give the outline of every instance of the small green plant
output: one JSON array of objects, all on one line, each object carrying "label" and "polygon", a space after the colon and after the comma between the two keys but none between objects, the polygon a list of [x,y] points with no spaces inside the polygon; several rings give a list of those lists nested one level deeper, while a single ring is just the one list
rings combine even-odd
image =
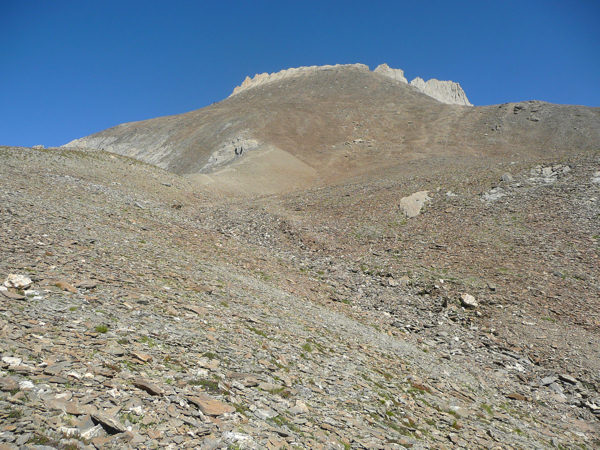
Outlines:
[{"label": "small green plant", "polygon": [[122,363],[129,371],[133,372],[137,372],[140,370],[138,365],[128,360],[123,360]]},{"label": "small green plant", "polygon": [[15,409],[11,409],[8,415],[9,418],[19,419],[20,418],[23,416],[23,412],[21,410]]},{"label": "small green plant", "polygon": [[306,342],[306,343],[302,345],[302,349],[307,352],[309,353],[313,351],[313,349],[310,343],[308,342]]},{"label": "small green plant", "polygon": [[267,337],[267,333],[257,328],[250,326],[249,325],[248,329],[258,335],[263,337]]},{"label": "small green plant", "polygon": [[249,410],[245,405],[238,403],[234,403],[233,405],[235,408],[236,412],[237,412],[245,416],[246,416],[249,411]]},{"label": "small green plant", "polygon": [[73,312],[77,310],[79,308],[76,306],[71,306],[70,308],[69,306],[69,311]]},{"label": "small green plant", "polygon": [[195,386],[199,386],[203,387],[206,391],[214,393],[219,393],[221,390],[218,385],[218,382],[213,380],[207,379],[196,379],[188,382],[189,385]]},{"label": "small green plant", "polygon": [[121,418],[123,421],[127,420],[132,424],[136,424],[141,421],[142,417],[143,416],[138,416],[130,412],[126,412],[126,413],[121,414]]},{"label": "small green plant", "polygon": [[393,377],[393,375],[385,371],[381,370],[379,370],[379,374],[380,372],[384,377],[386,381],[390,381]]},{"label": "small green plant", "polygon": [[285,417],[281,415],[278,415],[270,419],[267,420],[271,422],[273,422],[272,423],[281,427],[285,426],[291,430],[294,431],[298,431],[298,428],[291,422]]},{"label": "small green plant", "polygon": [[493,416],[494,415],[493,410],[489,404],[483,403],[482,405],[481,403],[481,408],[485,411],[491,416]]},{"label": "small green plant", "polygon": [[54,442],[48,437],[48,436],[40,434],[36,434],[35,436],[31,438],[28,442],[28,444],[37,445],[48,445]]},{"label": "small green plant", "polygon": [[273,395],[278,395],[283,398],[288,398],[291,396],[291,392],[283,387],[279,388],[277,388],[266,391],[270,393]]},{"label": "small green plant", "polygon": [[259,271],[257,272],[260,278],[264,281],[268,281],[272,279],[272,276],[262,271]]},{"label": "small green plant", "polygon": [[99,325],[95,327],[95,331],[98,333],[102,333],[103,334],[108,332],[108,326],[103,324],[104,325]]},{"label": "small green plant", "polygon": [[139,342],[147,345],[150,347],[154,347],[156,346],[156,342],[152,339],[149,337],[144,335],[139,338]]}]

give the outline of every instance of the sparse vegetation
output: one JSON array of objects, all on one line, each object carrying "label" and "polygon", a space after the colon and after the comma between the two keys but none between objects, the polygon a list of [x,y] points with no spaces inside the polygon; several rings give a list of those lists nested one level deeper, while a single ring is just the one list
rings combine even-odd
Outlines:
[{"label": "sparse vegetation", "polygon": [[192,386],[200,386],[205,390],[209,392],[217,393],[221,392],[218,381],[209,379],[196,379],[188,381],[188,384]]},{"label": "sparse vegetation", "polygon": [[310,343],[308,342],[307,342],[303,344],[301,348],[304,350],[304,351],[309,353],[313,351],[313,349]]},{"label": "sparse vegetation", "polygon": [[97,333],[99,333],[103,334],[108,332],[109,328],[107,325],[101,324],[103,325],[98,325],[94,328]]}]

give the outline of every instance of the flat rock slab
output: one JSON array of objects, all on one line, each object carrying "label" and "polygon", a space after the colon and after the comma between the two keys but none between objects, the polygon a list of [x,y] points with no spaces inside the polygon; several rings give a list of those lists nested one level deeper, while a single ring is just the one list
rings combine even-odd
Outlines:
[{"label": "flat rock slab", "polygon": [[8,356],[4,356],[1,360],[3,364],[13,367],[19,366],[22,362],[22,358]]},{"label": "flat rock slab", "polygon": [[13,391],[19,389],[19,385],[17,381],[14,379],[10,377],[1,377],[0,380],[0,391]]},{"label": "flat rock slab", "polygon": [[97,287],[97,283],[93,281],[81,281],[75,284],[75,285],[77,288],[84,289],[88,290],[93,289]]},{"label": "flat rock slab", "polygon": [[63,411],[69,414],[77,416],[88,415],[92,416],[97,413],[96,407],[92,405],[81,405],[79,402],[57,398],[51,398],[46,401],[46,406],[51,409]]},{"label": "flat rock slab", "polygon": [[575,385],[576,383],[577,385],[577,379],[567,374],[559,374],[558,377],[561,380],[567,383]]},{"label": "flat rock slab", "polygon": [[144,363],[150,362],[153,359],[151,355],[139,352],[132,352],[131,355],[138,360]]},{"label": "flat rock slab", "polygon": [[8,289],[4,288],[5,289],[0,289],[0,294],[12,300],[21,300],[25,299],[25,296],[12,291]]},{"label": "flat rock slab", "polygon": [[524,395],[517,393],[511,393],[506,396],[506,397],[513,400],[523,401],[527,401],[527,397],[524,396]]},{"label": "flat rock slab", "polygon": [[128,430],[115,418],[99,412],[91,415],[93,421],[100,424],[109,434],[113,434],[122,433]]},{"label": "flat rock slab", "polygon": [[411,218],[419,215],[422,209],[426,202],[430,200],[429,191],[420,191],[406,197],[403,197],[400,201],[400,207],[406,216],[406,217]]},{"label": "flat rock slab", "polygon": [[72,293],[76,293],[78,292],[76,288],[67,282],[63,280],[59,280],[54,283],[54,285],[64,291],[67,291]]},{"label": "flat rock slab", "polygon": [[210,416],[217,416],[225,414],[234,412],[235,408],[209,396],[205,394],[199,394],[196,396],[192,396],[188,397],[188,400],[199,408],[201,411],[203,413]]},{"label": "flat rock slab", "polygon": [[133,381],[133,385],[138,388],[145,391],[150,394],[155,396],[164,394],[164,390],[158,386],[146,380],[142,379],[137,379]]}]

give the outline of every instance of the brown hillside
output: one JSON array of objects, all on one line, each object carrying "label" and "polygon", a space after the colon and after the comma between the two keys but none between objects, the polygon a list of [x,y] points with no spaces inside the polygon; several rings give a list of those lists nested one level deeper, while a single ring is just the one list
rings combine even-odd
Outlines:
[{"label": "brown hillside", "polygon": [[[184,114],[124,124],[72,142],[67,145],[102,149],[137,158],[179,174],[203,174],[195,178],[214,187],[244,192],[268,193],[338,182],[354,176],[404,164],[408,161],[440,156],[511,157],[521,154],[562,156],[572,151],[590,148],[600,140],[600,109],[594,108],[550,104],[536,101],[479,107],[472,107],[443,104],[407,85],[376,73],[345,66],[300,75],[251,88],[214,105]],[[237,146],[246,148],[240,157],[234,153]]]}]

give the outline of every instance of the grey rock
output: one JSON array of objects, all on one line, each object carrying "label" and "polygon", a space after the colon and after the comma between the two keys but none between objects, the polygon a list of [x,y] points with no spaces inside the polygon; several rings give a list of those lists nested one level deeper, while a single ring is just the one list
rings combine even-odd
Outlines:
[{"label": "grey rock", "polygon": [[563,390],[562,386],[555,382],[554,382],[550,384],[549,383],[548,388],[555,392],[559,394],[563,394]]},{"label": "grey rock", "polygon": [[559,374],[558,376],[560,380],[573,385],[577,384],[577,379],[567,374]]},{"label": "grey rock", "polygon": [[113,434],[122,433],[127,431],[124,425],[119,422],[115,417],[112,417],[103,413],[97,412],[91,415],[92,419],[103,427],[109,434]]},{"label": "grey rock", "polygon": [[493,202],[501,198],[506,196],[507,194],[504,189],[500,188],[501,187],[497,187],[491,189],[483,194],[482,197],[483,200],[489,202]]},{"label": "grey rock", "polygon": [[0,391],[11,391],[16,390],[19,388],[19,384],[17,380],[11,377],[0,377]]},{"label": "grey rock", "polygon": [[539,384],[541,385],[539,386],[547,386],[555,382],[558,378],[555,376],[548,376],[541,379]]},{"label": "grey rock", "polygon": [[133,385],[138,388],[145,391],[150,394],[156,396],[164,394],[164,390],[155,384],[143,379],[137,379],[133,381]]}]

